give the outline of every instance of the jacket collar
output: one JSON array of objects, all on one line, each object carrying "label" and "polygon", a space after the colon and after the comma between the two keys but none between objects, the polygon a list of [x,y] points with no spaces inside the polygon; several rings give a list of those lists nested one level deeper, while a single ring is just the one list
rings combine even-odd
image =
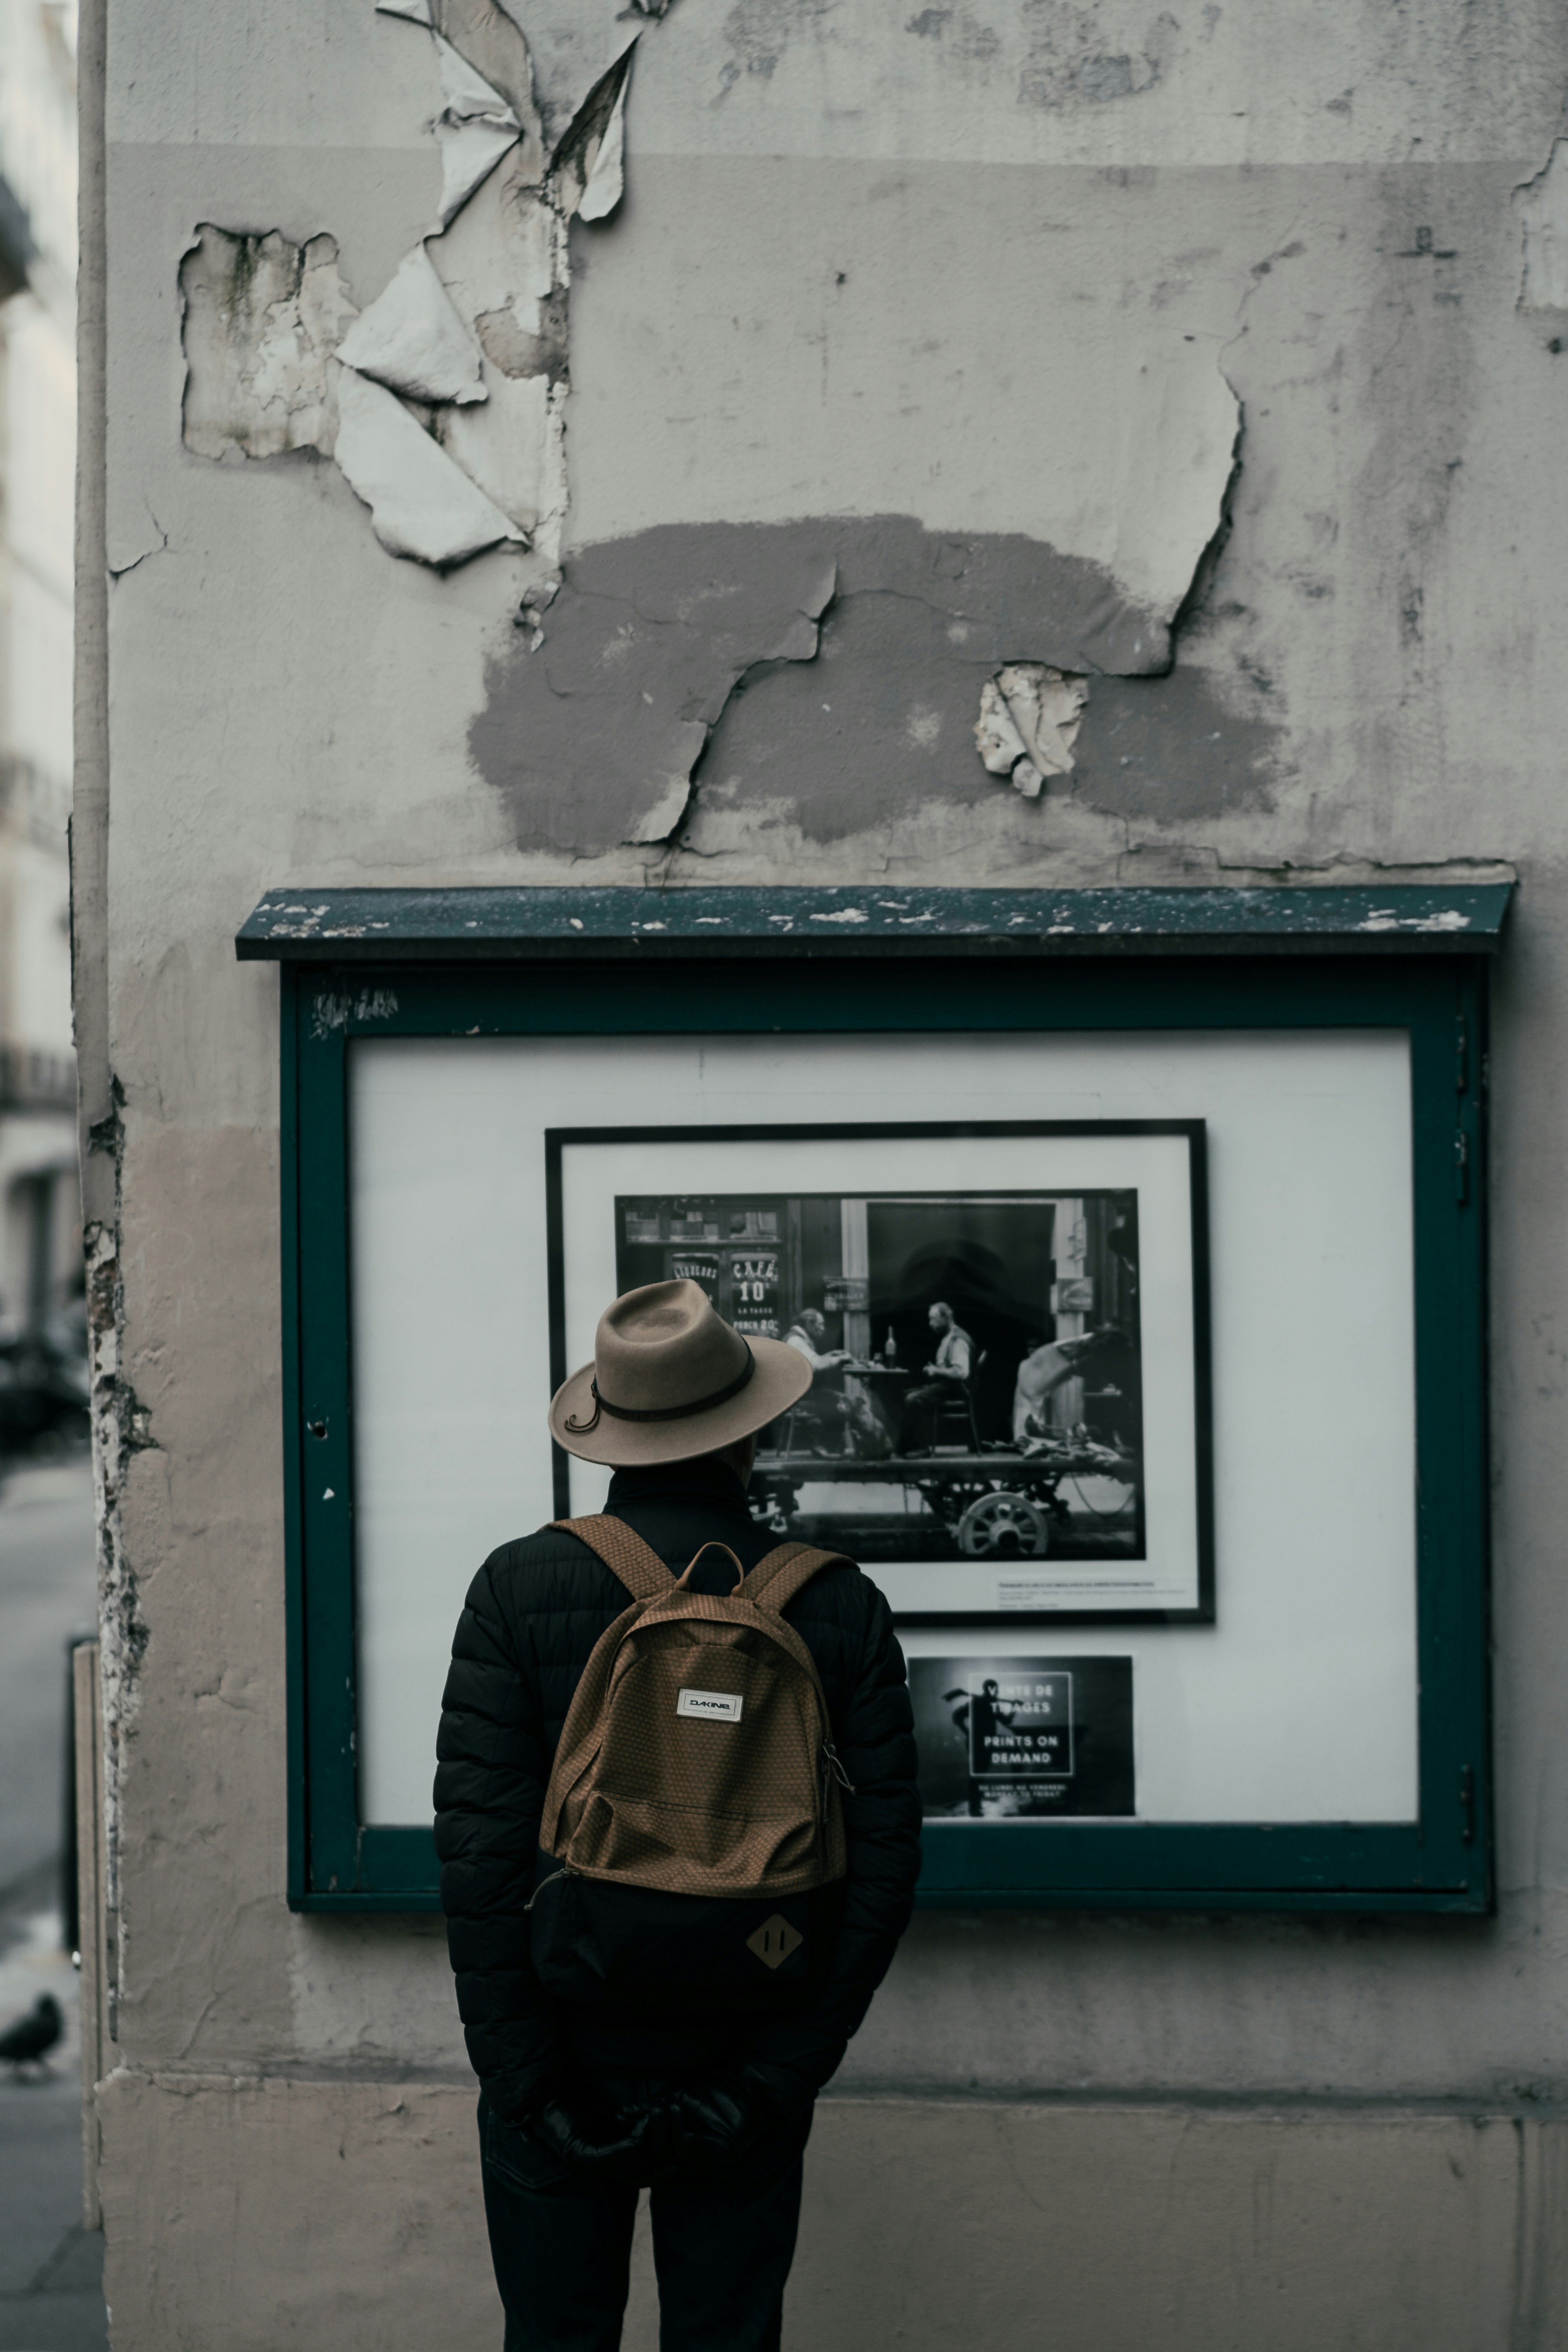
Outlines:
[{"label": "jacket collar", "polygon": [[605,1505],[613,1514],[622,1504],[693,1502],[734,1510],[746,1508],[745,1489],[734,1469],[711,1455],[679,1462],[617,1469],[612,1476]]}]

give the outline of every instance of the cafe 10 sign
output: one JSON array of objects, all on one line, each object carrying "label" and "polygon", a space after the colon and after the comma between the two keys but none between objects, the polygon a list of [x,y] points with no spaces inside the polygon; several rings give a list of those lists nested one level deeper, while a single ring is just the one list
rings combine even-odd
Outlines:
[{"label": "cafe 10 sign", "polygon": [[778,1338],[779,1254],[776,1249],[756,1248],[696,1251],[674,1245],[664,1252],[667,1267],[663,1279],[695,1281],[707,1294],[721,1315],[743,1335]]}]

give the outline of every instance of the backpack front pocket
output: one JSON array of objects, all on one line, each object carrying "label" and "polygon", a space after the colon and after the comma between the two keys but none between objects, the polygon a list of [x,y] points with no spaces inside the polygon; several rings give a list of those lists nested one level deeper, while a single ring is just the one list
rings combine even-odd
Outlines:
[{"label": "backpack front pocket", "polygon": [[713,1899],[563,1874],[555,1857],[541,1853],[537,1866],[537,1891],[531,1916],[531,1952],[541,1980],[552,1996],[577,2006],[687,2016],[786,2014],[813,2000],[825,1979],[836,1941],[845,1897],[842,1880],[793,1895]]}]

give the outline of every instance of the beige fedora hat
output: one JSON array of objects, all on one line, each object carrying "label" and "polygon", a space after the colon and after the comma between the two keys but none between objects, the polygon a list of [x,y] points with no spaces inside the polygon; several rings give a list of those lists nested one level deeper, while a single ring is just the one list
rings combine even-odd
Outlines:
[{"label": "beige fedora hat", "polygon": [[595,1361],[574,1373],[556,1392],[548,1413],[552,1435],[570,1454],[613,1467],[684,1460],[727,1446],[765,1425],[798,1401],[811,1384],[812,1366],[797,1349],[774,1339],[743,1337],[720,1317],[700,1285],[684,1278],[641,1286],[620,1297],[605,1311],[596,1328]]}]

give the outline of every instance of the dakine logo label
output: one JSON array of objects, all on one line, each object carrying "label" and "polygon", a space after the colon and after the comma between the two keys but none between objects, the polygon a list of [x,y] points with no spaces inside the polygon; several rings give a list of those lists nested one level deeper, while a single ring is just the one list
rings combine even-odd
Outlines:
[{"label": "dakine logo label", "polygon": [[679,1717],[737,1722],[742,1717],[743,1700],[741,1695],[683,1687],[679,1691],[677,1711]]}]

